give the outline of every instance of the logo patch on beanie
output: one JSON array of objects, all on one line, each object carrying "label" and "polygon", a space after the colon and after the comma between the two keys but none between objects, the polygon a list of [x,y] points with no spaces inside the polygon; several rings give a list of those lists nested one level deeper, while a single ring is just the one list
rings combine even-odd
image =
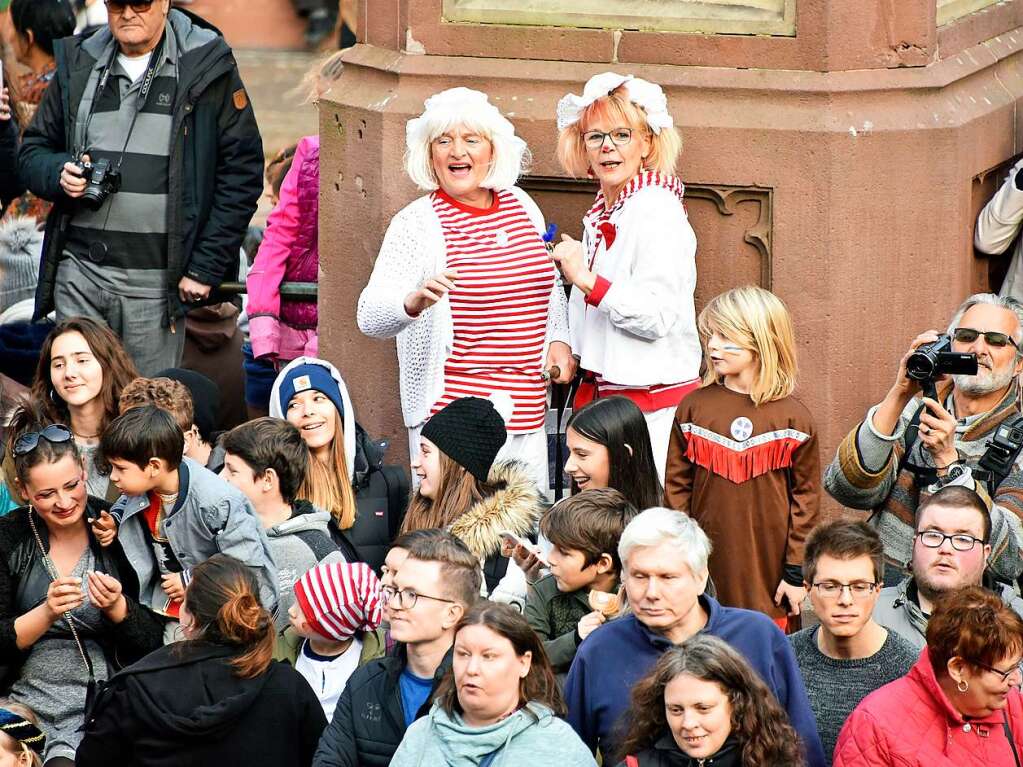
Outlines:
[{"label": "logo patch on beanie", "polygon": [[312,388],[310,377],[306,374],[301,376],[297,376],[294,380],[294,386],[295,392],[300,392]]}]

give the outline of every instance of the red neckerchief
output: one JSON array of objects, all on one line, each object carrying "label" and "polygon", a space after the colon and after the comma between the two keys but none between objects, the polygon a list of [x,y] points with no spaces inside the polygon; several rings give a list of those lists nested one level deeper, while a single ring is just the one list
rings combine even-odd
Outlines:
[{"label": "red neckerchief", "polygon": [[616,237],[616,226],[609,221],[613,213],[620,209],[629,198],[642,188],[650,186],[660,186],[674,193],[684,205],[684,183],[676,176],[653,171],[643,171],[629,180],[620,192],[615,202],[610,209],[605,209],[605,197],[603,191],[598,192],[595,202],[584,217],[595,229],[595,234],[588,258],[588,268],[592,270],[600,243],[606,240],[606,248],[610,249]]}]

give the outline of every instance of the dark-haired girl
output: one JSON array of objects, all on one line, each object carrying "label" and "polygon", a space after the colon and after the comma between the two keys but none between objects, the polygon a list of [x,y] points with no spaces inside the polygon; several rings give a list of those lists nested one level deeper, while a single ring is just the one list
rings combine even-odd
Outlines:
[{"label": "dark-haired girl", "polygon": [[416,767],[420,765],[469,764],[503,767],[526,764],[583,767],[595,765],[593,756],[567,723],[557,717],[565,711],[555,678],[541,642],[524,617],[509,605],[482,601],[466,614],[455,629],[452,668],[439,686],[430,715],[412,723],[391,762],[391,767]]},{"label": "dark-haired girl", "polygon": [[639,511],[661,505],[663,493],[654,458],[646,419],[642,411],[633,401],[622,396],[612,396],[596,400],[574,412],[566,427],[569,455],[564,469],[572,479],[574,489],[579,490],[609,487],[620,491]]},{"label": "dark-haired girl", "polygon": [[70,429],[84,463],[89,494],[112,501],[119,497],[116,488],[110,485],[107,471],[95,462],[101,435],[107,426],[118,414],[118,402],[122,389],[139,375],[118,337],[104,324],[82,317],[61,321],[50,331],[43,344],[31,391],[29,404],[15,412],[13,423],[14,431],[26,428],[34,421],[63,424]]},{"label": "dark-haired girl", "polygon": [[327,721],[317,698],[304,679],[289,665],[273,661],[274,629],[272,617],[260,603],[257,580],[245,565],[228,556],[218,553],[194,569],[181,614],[186,640],[160,649],[113,677],[100,696],[85,729],[76,762],[79,767],[118,765],[122,767],[222,767],[226,765],[272,765],[276,767],[308,767]]},{"label": "dark-haired girl", "polygon": [[163,620],[137,603],[138,583],[118,543],[103,549],[94,537],[89,521],[110,507],[104,501],[87,495],[82,460],[70,430],[62,425],[51,425],[15,435],[12,444],[17,489],[29,502],[0,519],[0,689],[9,690],[11,699],[34,709],[47,736],[46,763],[50,767],[72,764],[90,688],[108,677],[116,663],[129,663],[162,644]]},{"label": "dark-haired girl", "polygon": [[624,720],[630,723],[630,730],[622,748],[624,759],[618,767],[694,767],[705,765],[721,767],[799,767],[804,764],[799,738],[778,701],[741,655],[722,640],[713,636],[701,634],[667,650],[650,673],[633,687],[631,710]]}]

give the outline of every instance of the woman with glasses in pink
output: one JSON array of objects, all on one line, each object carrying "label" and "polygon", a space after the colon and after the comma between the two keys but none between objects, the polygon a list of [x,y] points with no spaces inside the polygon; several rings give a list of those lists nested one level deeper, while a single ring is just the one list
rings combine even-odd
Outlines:
[{"label": "woman with glasses in pink", "polygon": [[564,235],[551,256],[572,288],[569,303],[569,324],[573,351],[579,358],[584,377],[574,404],[577,408],[596,398],[619,394],[634,400],[644,413],[650,430],[655,459],[662,483],[673,414],[682,398],[698,386],[701,355],[694,308],[696,237],[689,223],[683,200],[684,185],[674,173],[682,143],[669,112],[665,95],[658,85],[641,79],[608,72],[589,79],[581,96],[569,93],[558,104],[558,158],[564,169],[573,176],[589,176],[599,183],[598,197],[583,219],[582,241]]}]

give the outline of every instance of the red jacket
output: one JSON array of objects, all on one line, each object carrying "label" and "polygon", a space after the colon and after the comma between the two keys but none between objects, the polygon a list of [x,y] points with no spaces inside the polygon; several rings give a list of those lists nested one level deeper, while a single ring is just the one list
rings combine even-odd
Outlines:
[{"label": "red jacket", "polygon": [[848,718],[840,734],[834,753],[834,767],[1016,767],[1017,763],[1005,730],[1005,714],[1018,751],[1023,759],[1023,699],[1018,689],[1013,689],[1008,696],[1006,708],[983,718],[966,721],[953,706],[939,685],[926,649],[907,675],[879,689],[864,699]]}]

